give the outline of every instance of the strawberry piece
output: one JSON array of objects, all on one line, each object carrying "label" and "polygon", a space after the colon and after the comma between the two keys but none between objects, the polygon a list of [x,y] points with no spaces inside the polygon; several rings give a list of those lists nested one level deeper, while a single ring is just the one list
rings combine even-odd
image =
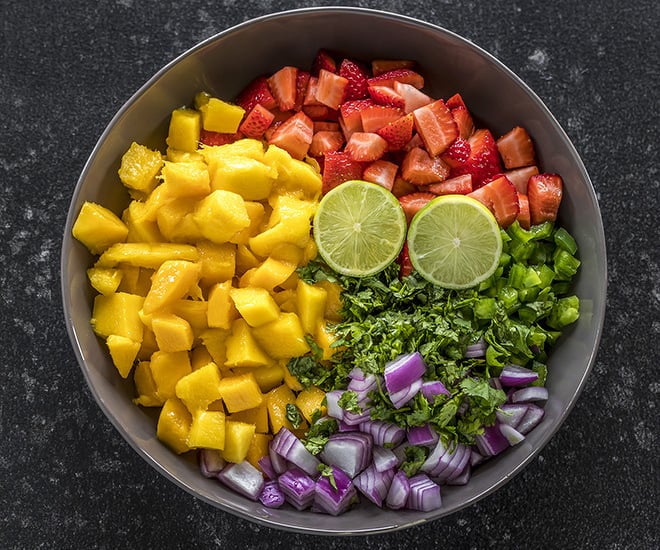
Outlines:
[{"label": "strawberry piece", "polygon": [[339,75],[347,79],[348,83],[345,89],[343,101],[359,99],[363,99],[368,96],[367,89],[368,85],[367,80],[369,76],[366,70],[359,64],[349,59],[343,59],[338,70]]},{"label": "strawberry piece", "polygon": [[409,113],[420,107],[427,105],[433,102],[433,99],[429,96],[421,91],[411,84],[395,81],[393,87],[395,91],[404,98],[404,106],[403,108],[405,113]]},{"label": "strawberry piece", "polygon": [[243,108],[246,112],[252,110],[256,104],[260,104],[267,109],[271,110],[277,107],[277,102],[273,96],[268,85],[268,80],[266,76],[260,76],[255,79],[242,90],[237,97],[235,102]]},{"label": "strawberry piece", "polygon": [[345,151],[350,155],[353,160],[363,162],[371,162],[381,158],[387,149],[387,141],[375,133],[367,132],[354,132],[348,140],[345,147]]},{"label": "strawberry piece", "polygon": [[200,143],[207,146],[217,146],[232,143],[243,137],[241,133],[221,133],[200,129]]},{"label": "strawberry piece", "polygon": [[528,199],[527,195],[522,193],[518,193],[518,197],[520,209],[517,219],[521,227],[525,229],[529,230],[531,226],[531,218]]},{"label": "strawberry piece", "polygon": [[467,140],[473,134],[475,129],[473,119],[466,107],[457,107],[451,110],[452,117],[456,123],[461,138]]},{"label": "strawberry piece", "polygon": [[340,130],[319,130],[314,133],[309,150],[309,154],[314,157],[318,157],[323,156],[329,153],[339,151],[344,144],[344,137]]},{"label": "strawberry piece", "polygon": [[366,167],[363,172],[362,179],[379,185],[391,191],[395,181],[398,170],[398,165],[383,159],[380,159],[373,162]]},{"label": "strawberry piece", "polygon": [[519,193],[527,194],[527,185],[530,177],[539,173],[538,167],[534,165],[526,167],[519,168],[505,172],[505,174],[515,187]]},{"label": "strawberry piece", "polygon": [[271,92],[277,103],[278,108],[282,111],[292,110],[295,106],[297,97],[297,78],[298,68],[291,66],[284,66],[268,78],[268,85]]},{"label": "strawberry piece", "polygon": [[398,197],[398,199],[404,211],[408,224],[417,212],[426,205],[430,201],[437,195],[427,192],[416,192]]},{"label": "strawberry piece", "polygon": [[329,106],[318,104],[320,105],[309,105],[303,106],[302,111],[310,117],[314,121],[336,121],[338,118],[338,111],[330,108]]},{"label": "strawberry piece", "polygon": [[397,176],[392,187],[392,194],[398,198],[398,197],[415,192],[419,190],[419,188],[410,182],[406,180],[401,176]]},{"label": "strawberry piece", "polygon": [[311,76],[309,72],[302,70],[298,70],[296,78],[296,99],[294,107],[294,110],[299,111],[303,106],[306,95],[307,90]]},{"label": "strawberry piece", "polygon": [[379,135],[387,141],[389,151],[401,150],[412,138],[414,123],[412,114],[407,114],[388,123],[376,131]]},{"label": "strawberry piece", "polygon": [[322,104],[317,100],[316,95],[318,88],[318,76],[310,76],[305,93],[305,96],[303,102],[303,106],[315,105],[316,106]]},{"label": "strawberry piece", "polygon": [[401,117],[404,113],[399,109],[395,107],[374,104],[361,108],[360,115],[363,132],[375,132],[387,124]]},{"label": "strawberry piece", "polygon": [[415,66],[415,62],[411,60],[389,59],[376,59],[371,62],[371,68],[373,76],[378,76],[384,73],[399,69],[411,69]]},{"label": "strawberry piece", "polygon": [[563,193],[563,179],[557,174],[542,173],[530,177],[527,186],[527,193],[529,204],[530,216],[531,224],[535,225],[548,221],[555,221],[557,216]]},{"label": "strawberry piece", "polygon": [[369,95],[374,102],[380,105],[391,106],[401,109],[405,109],[405,98],[399,94],[392,88],[385,86],[368,86],[367,91]]},{"label": "strawberry piece", "polygon": [[449,109],[452,110],[456,108],[461,108],[468,109],[460,93],[457,93],[452,96],[446,100],[446,104]]},{"label": "strawberry piece", "polygon": [[280,124],[273,133],[268,140],[269,144],[277,146],[285,150],[294,158],[301,160],[304,158],[308,151],[313,138],[313,121],[303,112],[298,112]]},{"label": "strawberry piece", "polygon": [[[414,133],[409,141],[404,145],[403,150],[407,152],[415,148],[424,148],[424,144],[421,137],[418,133]],[[414,120],[413,122],[413,130],[414,128]]]},{"label": "strawberry piece", "polygon": [[362,124],[362,120],[360,115],[361,111],[375,104],[371,99],[364,99],[362,100],[355,100],[344,102],[339,109],[340,113],[340,122],[346,138],[347,140],[354,131],[363,131]]},{"label": "strawberry piece", "polygon": [[491,210],[497,221],[500,226],[506,229],[518,216],[520,209],[518,194],[512,183],[504,175],[500,175],[467,195],[479,201]]},{"label": "strawberry piece", "polygon": [[469,174],[465,174],[452,178],[450,178],[438,183],[434,183],[427,186],[426,189],[430,192],[436,195],[459,194],[468,194],[473,191],[472,182],[472,176]]},{"label": "strawberry piece", "polygon": [[408,68],[398,68],[385,72],[373,77],[368,80],[368,85],[383,85],[393,87],[396,81],[410,84],[419,89],[423,88],[424,84],[424,79],[422,75]]},{"label": "strawberry piece", "polygon": [[511,130],[496,141],[497,148],[506,169],[512,169],[521,167],[530,166],[535,164],[535,153],[534,146],[530,137],[526,130],[523,127],[517,126]]},{"label": "strawberry piece", "polygon": [[321,70],[325,70],[331,72],[337,72],[337,67],[336,62],[330,52],[324,49],[320,49],[317,53],[313,62],[311,71],[313,76],[318,76]]},{"label": "strawberry piece", "polygon": [[440,157],[431,157],[425,149],[415,147],[406,154],[402,162],[401,167],[402,177],[408,181],[416,185],[424,185],[444,181],[450,172],[450,168],[444,163]]},{"label": "strawberry piece", "polygon": [[239,127],[239,131],[244,135],[249,138],[259,139],[263,137],[264,133],[271,124],[275,118],[274,114],[260,104],[256,104],[245,116]]},{"label": "strawberry piece", "polygon": [[325,120],[314,120],[314,132],[325,131],[336,131],[341,132],[340,127],[338,122],[331,121]]},{"label": "strawberry piece", "polygon": [[353,160],[347,152],[343,151],[337,151],[339,152],[329,153],[324,156],[324,164],[322,178],[322,193],[324,194],[345,181],[362,178],[363,169],[363,163]]},{"label": "strawberry piece", "polygon": [[458,136],[441,156],[442,160],[452,168],[455,168],[466,162],[469,159],[471,150],[468,142]]},{"label": "strawberry piece", "polygon": [[473,179],[473,188],[477,189],[494,176],[502,172],[502,168],[500,159],[493,136],[488,129],[483,128],[475,131],[474,133],[468,140],[470,147],[470,156],[467,161],[456,168],[452,169],[450,176],[452,177],[467,173],[471,174]]},{"label": "strawberry piece", "polygon": [[407,242],[404,242],[404,245],[400,254],[396,261],[400,265],[400,269],[399,276],[401,279],[405,277],[410,275],[414,270],[409,254]]},{"label": "strawberry piece", "polygon": [[322,69],[319,74],[317,83],[316,96],[317,101],[333,109],[338,109],[342,103],[347,86],[349,82],[346,78],[335,73]]},{"label": "strawberry piece", "polygon": [[434,157],[444,152],[449,146],[458,136],[458,128],[449,110],[441,98],[428,105],[419,108],[413,111],[413,116],[416,130],[420,135],[429,154]]}]

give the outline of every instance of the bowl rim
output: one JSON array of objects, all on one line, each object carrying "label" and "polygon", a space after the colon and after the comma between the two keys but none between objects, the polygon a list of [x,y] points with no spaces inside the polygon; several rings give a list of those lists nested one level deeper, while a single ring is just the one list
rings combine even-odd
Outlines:
[{"label": "bowl rim", "polygon": [[[60,263],[60,286],[66,327],[78,364],[82,371],[88,387],[104,414],[126,442],[156,471],[193,496],[226,512],[263,526],[303,534],[337,536],[350,536],[376,534],[396,531],[447,516],[470,506],[494,493],[529,465],[563,425],[583,390],[587,379],[594,365],[603,331],[608,278],[607,273],[607,258],[602,217],[593,185],[585,167],[572,142],[554,116],[535,92],[516,74],[492,54],[470,40],[442,26],[403,14],[371,8],[340,6],[324,6],[289,9],[266,14],[240,22],[202,40],[173,58],[158,70],[128,98],[110,120],[96,142],[81,172],[72,194],[65,224]],[[67,261],[73,242],[71,231],[77,212],[76,205],[83,184],[99,151],[118,121],[146,91],[176,64],[223,37],[236,33],[247,27],[274,20],[314,13],[339,14],[356,14],[405,23],[445,35],[467,47],[514,81],[536,105],[573,153],[571,161],[583,177],[599,223],[593,230],[597,235],[597,252],[604,279],[600,299],[603,303],[600,317],[596,320],[593,332],[594,344],[589,352],[584,370],[571,397],[553,425],[541,438],[533,450],[502,477],[482,491],[449,510],[442,508],[420,519],[417,515],[394,525],[350,531],[319,529],[307,526],[283,524],[262,516],[257,516],[219,501],[205,497],[169,471],[131,436],[111,410],[110,406],[92,383],[76,331],[71,321],[68,282],[69,267]]]}]

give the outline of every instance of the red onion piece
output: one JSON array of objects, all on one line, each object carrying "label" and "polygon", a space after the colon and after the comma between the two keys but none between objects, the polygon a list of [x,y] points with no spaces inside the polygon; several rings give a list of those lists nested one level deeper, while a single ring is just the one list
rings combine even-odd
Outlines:
[{"label": "red onion piece", "polygon": [[467,484],[471,476],[472,467],[470,463],[468,463],[461,473],[451,478],[447,479],[446,484],[449,485],[463,485]]},{"label": "red onion piece", "polygon": [[333,390],[326,393],[327,415],[338,420],[342,420],[344,413],[344,409],[339,406],[338,402],[344,392],[341,390]]},{"label": "red onion piece", "polygon": [[499,376],[499,379],[503,386],[510,387],[518,387],[527,386],[538,379],[538,373],[530,369],[520,366],[511,364],[504,366]]},{"label": "red onion piece", "polygon": [[265,506],[269,508],[280,508],[285,502],[285,497],[279,486],[277,480],[272,480],[265,482],[263,489],[259,497],[260,502]]},{"label": "red onion piece", "polygon": [[200,449],[198,453],[198,461],[202,475],[207,478],[215,478],[226,465],[226,461],[222,457],[220,451],[209,449]]},{"label": "red onion piece", "polygon": [[360,431],[371,434],[375,445],[393,447],[402,442],[406,438],[406,433],[404,429],[390,422],[375,420],[366,420],[358,426]]},{"label": "red onion piece", "polygon": [[407,504],[410,492],[410,486],[408,478],[403,471],[397,471],[394,475],[388,492],[386,498],[386,503],[389,508],[396,510],[404,508]]},{"label": "red onion piece", "polygon": [[[261,457],[258,461],[259,466],[266,477],[271,480],[276,480],[278,475],[273,466],[270,456],[266,454],[266,456]],[[269,452],[270,455],[270,449]]]},{"label": "red onion piece", "polygon": [[500,453],[509,447],[509,443],[500,430],[498,421],[494,426],[485,427],[484,434],[475,436],[476,444],[481,454],[485,456],[494,456]]},{"label": "red onion piece", "polygon": [[512,403],[527,403],[535,401],[544,401],[548,399],[549,394],[547,388],[540,386],[530,386],[517,390],[511,394],[510,399]]},{"label": "red onion piece", "polygon": [[338,467],[351,478],[355,477],[371,463],[372,459],[373,439],[371,435],[367,433],[357,432],[339,432],[330,436],[324,448],[319,454],[319,458],[327,465]]},{"label": "red onion piece", "polygon": [[418,393],[422,386],[423,382],[421,378],[413,381],[410,385],[395,393],[390,393],[390,398],[394,407],[397,409],[399,409],[407,403]]},{"label": "red onion piece", "polygon": [[470,451],[464,444],[458,443],[453,451],[454,452],[447,452],[440,462],[437,469],[429,472],[429,476],[433,478],[437,482],[441,482],[451,477],[458,472],[460,472],[459,467],[464,467],[469,459]]},{"label": "red onion piece", "polygon": [[409,479],[410,491],[407,503],[407,508],[426,512],[435,510],[440,508],[442,503],[440,486],[434,482],[425,474],[421,473],[414,476]]},{"label": "red onion piece", "polygon": [[230,463],[217,475],[218,479],[224,484],[236,492],[252,500],[256,501],[261,493],[265,483],[262,473],[249,462],[246,460],[240,463]]},{"label": "red onion piece", "polygon": [[373,374],[369,374],[362,379],[351,379],[347,387],[348,390],[355,391],[358,395],[358,400],[360,400],[360,395],[364,395],[366,397],[369,392],[378,389],[377,377]]},{"label": "red onion piece", "polygon": [[484,357],[486,353],[487,344],[483,338],[477,342],[473,344],[469,344],[466,349],[465,356],[467,358],[475,358]]},{"label": "red onion piece", "polygon": [[378,472],[375,467],[371,465],[360,473],[353,481],[357,489],[372,502],[382,508],[383,500],[387,497],[391,482],[394,476],[394,470],[390,470],[383,472]]},{"label": "red onion piece", "polygon": [[366,376],[364,372],[358,367],[355,367],[349,372],[348,376],[353,380],[364,380],[365,376]]},{"label": "red onion piece", "polygon": [[384,368],[384,376],[386,389],[390,395],[395,394],[408,387],[416,380],[422,377],[426,370],[426,366],[420,353],[414,351],[413,353],[405,354],[386,364]]},{"label": "red onion piece", "polygon": [[395,468],[401,463],[399,459],[392,449],[387,448],[380,446],[374,446],[372,453],[374,466],[377,471],[381,472]]},{"label": "red onion piece", "polygon": [[302,442],[291,431],[286,428],[281,428],[271,442],[270,449],[284,458],[305,472],[310,475],[318,475],[319,460],[307,450]]},{"label": "red onion piece", "polygon": [[314,499],[316,482],[312,478],[299,468],[293,467],[278,477],[278,486],[288,502],[298,510],[303,510],[311,506]]},{"label": "red onion piece", "polygon": [[441,459],[447,452],[447,448],[439,437],[438,441],[426,460],[422,465],[420,469],[424,472],[429,472],[437,468],[438,464]]},{"label": "red onion piece", "polygon": [[407,438],[410,444],[418,446],[431,446],[437,443],[439,435],[429,424],[423,424],[425,425],[413,427],[408,429]]},{"label": "red onion piece", "polygon": [[514,404],[504,403],[496,412],[496,416],[500,423],[509,425],[515,428],[520,422],[527,412],[530,404]]},{"label": "red onion piece", "polygon": [[540,423],[544,415],[544,409],[532,403],[529,403],[527,412],[516,427],[516,430],[525,435]]},{"label": "red onion piece", "polygon": [[336,516],[346,512],[357,499],[357,491],[351,479],[340,468],[332,467],[332,474],[336,487],[333,487],[328,477],[322,476],[316,481],[314,500],[312,506],[312,511],[325,513]]},{"label": "red onion piece", "polygon": [[450,393],[441,381],[437,380],[427,381],[423,382],[420,390],[426,399],[432,403],[436,395],[450,395]]},{"label": "red onion piece", "polygon": [[525,437],[522,433],[518,432],[515,428],[509,425],[505,424],[499,424],[499,427],[502,434],[507,440],[510,446],[513,446],[523,441]]}]

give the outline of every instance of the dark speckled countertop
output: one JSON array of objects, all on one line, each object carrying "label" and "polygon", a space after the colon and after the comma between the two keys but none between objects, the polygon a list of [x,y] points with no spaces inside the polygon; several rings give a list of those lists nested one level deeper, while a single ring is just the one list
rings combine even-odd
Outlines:
[{"label": "dark speckled countertop", "polygon": [[369,549],[417,547],[457,549],[522,548],[652,549],[660,547],[660,486],[658,467],[660,392],[658,343],[660,339],[660,183],[659,168],[660,10],[656,0],[581,2],[566,0],[473,0],[365,1],[347,4],[398,12],[444,26],[491,52],[526,81],[557,117],[584,160],[601,205],[608,246],[609,276],[608,309],[600,352],[582,395],[563,427],[525,471],[492,496],[452,516],[401,532],[366,538],[323,538],[271,531],[212,508],[177,488],[140,459],[101,413],[85,383],[66,335],[59,288],[59,261],[61,238],[68,206],[78,175],[101,133],[119,107],[163,65],[198,42],[251,16],[324,2],[171,0],[51,1],[9,2],[0,2],[0,184],[0,295],[0,548],[20,548],[298,548]]}]

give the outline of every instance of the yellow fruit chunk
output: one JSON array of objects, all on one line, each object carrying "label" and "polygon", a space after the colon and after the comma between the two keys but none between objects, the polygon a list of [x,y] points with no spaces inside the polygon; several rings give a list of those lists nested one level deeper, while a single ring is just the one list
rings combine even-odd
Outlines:
[{"label": "yellow fruit chunk", "polygon": [[126,242],[135,243],[155,243],[162,242],[164,239],[155,220],[147,216],[147,206],[143,201],[132,200],[122,214],[122,220],[128,228],[128,234],[126,238]]},{"label": "yellow fruit chunk", "polygon": [[203,344],[215,362],[222,371],[226,360],[226,341],[230,333],[230,330],[218,329],[207,329],[200,334],[200,338]]},{"label": "yellow fruit chunk", "polygon": [[223,458],[228,462],[239,463],[243,461],[246,457],[251,443],[256,431],[255,425],[242,422],[227,420],[225,423],[225,442],[222,454]]},{"label": "yellow fruit chunk", "polygon": [[336,339],[334,334],[328,326],[327,322],[323,322],[318,325],[314,338],[316,343],[323,351],[322,360],[326,360],[330,359],[337,349],[332,346]]},{"label": "yellow fruit chunk", "polygon": [[253,374],[262,392],[266,393],[283,382],[285,371],[279,363],[273,362],[270,364],[265,366],[252,368],[250,370]]},{"label": "yellow fruit chunk", "polygon": [[210,97],[207,102],[199,107],[202,118],[202,124],[204,129],[210,131],[224,133],[233,133],[237,132],[245,111],[241,106],[228,103],[217,98]]},{"label": "yellow fruit chunk", "polygon": [[248,271],[255,268],[260,264],[261,260],[255,256],[253,252],[246,246],[242,244],[239,244],[236,249],[236,275],[241,276],[245,274]]},{"label": "yellow fruit chunk", "polygon": [[133,377],[136,390],[138,397],[133,400],[137,404],[146,407],[159,407],[163,405],[164,401],[157,393],[156,385],[151,372],[149,361],[140,361],[136,366]]},{"label": "yellow fruit chunk", "polygon": [[252,439],[245,459],[257,469],[261,470],[261,466],[259,464],[259,460],[263,457],[268,455],[269,445],[272,438],[271,434],[262,433],[258,433],[258,429]]},{"label": "yellow fruit chunk", "polygon": [[198,345],[192,350],[190,354],[191,366],[193,370],[197,370],[205,366],[209,363],[213,362],[213,358],[204,345]]},{"label": "yellow fruit chunk", "polygon": [[262,403],[263,397],[259,387],[252,373],[245,373],[245,374],[222,378],[220,382],[220,389],[223,401],[229,413],[232,413],[256,407]]},{"label": "yellow fruit chunk", "polygon": [[278,359],[284,359],[301,356],[310,351],[309,345],[307,344],[302,326],[298,317],[295,313],[282,312],[277,320],[252,329],[252,333],[255,339],[269,356]]},{"label": "yellow fruit chunk", "polygon": [[130,265],[155,269],[159,268],[163,262],[170,260],[179,260],[195,262],[199,259],[199,251],[194,245],[170,243],[117,243],[106,250],[95,264],[96,267],[113,267],[120,263]]},{"label": "yellow fruit chunk", "polygon": [[263,162],[265,158],[263,141],[255,139],[242,139],[228,144],[217,146],[204,146],[200,151],[212,171],[215,163],[222,163],[226,158],[241,157],[246,157]]},{"label": "yellow fruit chunk", "polygon": [[295,404],[295,395],[289,387],[283,384],[269,391],[265,396],[271,430],[272,434],[277,434],[283,426],[290,430],[294,430],[293,426],[286,416],[286,407],[291,404]]},{"label": "yellow fruit chunk", "polygon": [[250,225],[235,234],[229,241],[236,244],[247,244],[250,238],[258,234],[265,218],[265,209],[263,203],[250,200],[246,200],[245,205],[247,213],[250,219]]},{"label": "yellow fruit chunk", "polygon": [[128,228],[120,218],[110,210],[98,204],[87,201],[84,202],[73,226],[72,231],[73,236],[84,245],[85,245],[92,254],[100,254],[113,244],[122,242],[126,239],[128,232]]},{"label": "yellow fruit chunk", "polygon": [[159,231],[167,241],[174,242],[194,242],[201,238],[201,233],[194,219],[193,212],[197,205],[196,199],[182,197],[170,200],[162,204],[159,208],[156,214],[156,222]]},{"label": "yellow fruit chunk", "polygon": [[228,418],[229,420],[251,424],[255,424],[256,432],[265,434],[269,432],[268,413],[265,402],[262,402],[262,404],[256,407],[233,413]]},{"label": "yellow fruit chunk", "polygon": [[248,271],[240,281],[240,287],[246,287],[251,286],[264,288],[268,290],[272,290],[281,285],[294,274],[298,265],[285,262],[268,257],[258,267]]},{"label": "yellow fruit chunk", "polygon": [[211,188],[215,190],[224,190],[233,192],[242,196],[245,200],[254,201],[264,200],[268,198],[271,192],[273,184],[277,176],[277,172],[271,167],[257,160],[244,156],[228,156],[210,166],[211,180]]},{"label": "yellow fruit chunk", "polygon": [[186,261],[174,260],[169,260],[162,263],[152,278],[152,283],[151,288],[144,301],[143,309],[146,314],[152,313],[163,307],[171,304],[177,300],[183,298],[198,281],[200,270],[199,264]]},{"label": "yellow fruit chunk", "polygon": [[326,280],[315,283],[315,285],[325,289],[327,294],[324,315],[326,319],[332,322],[340,322],[342,318],[341,313],[342,304],[341,299],[341,287],[336,283]]},{"label": "yellow fruit chunk", "polygon": [[239,367],[256,367],[269,365],[272,361],[263,351],[252,336],[251,328],[244,319],[240,318],[233,321],[231,328],[231,333],[226,340],[226,357],[225,366],[230,368]]},{"label": "yellow fruit chunk", "polygon": [[110,294],[116,292],[122,279],[123,273],[121,270],[112,268],[102,268],[94,267],[87,270],[87,275],[91,285],[95,290],[101,294]]},{"label": "yellow fruit chunk", "polygon": [[184,108],[173,110],[171,117],[166,142],[169,147],[183,151],[194,152],[197,150],[199,141],[201,126],[201,115],[198,111]]},{"label": "yellow fruit chunk", "polygon": [[292,264],[297,266],[302,263],[304,252],[303,248],[290,243],[282,243],[275,246],[269,257],[282,262]]},{"label": "yellow fruit chunk", "polygon": [[279,317],[280,309],[270,293],[265,288],[255,287],[248,287],[246,288],[232,288],[229,293],[238,312],[245,321],[252,327],[259,326],[275,320]]},{"label": "yellow fruit chunk", "polygon": [[207,323],[209,328],[215,328],[230,329],[233,321],[235,320],[238,314],[230,295],[232,285],[232,281],[226,281],[222,283],[217,283],[211,287],[208,293],[208,300]]},{"label": "yellow fruit chunk", "polygon": [[163,179],[163,183],[166,187],[168,194],[175,197],[202,197],[206,195],[210,192],[210,178],[207,166],[203,161],[188,161],[186,162],[165,162],[161,172]]},{"label": "yellow fruit chunk", "polygon": [[320,171],[311,166],[306,162],[293,158],[285,151],[277,146],[271,145],[266,152],[264,161],[271,164],[277,170],[278,178],[274,188],[280,194],[293,195],[302,199],[315,200],[320,195],[322,187],[322,180]]},{"label": "yellow fruit chunk", "polygon": [[295,403],[298,408],[306,420],[310,423],[313,421],[313,414],[317,412],[324,416],[326,412],[326,407],[322,404],[325,397],[325,392],[316,386],[312,386],[302,390],[296,397]]},{"label": "yellow fruit chunk", "polygon": [[170,352],[187,351],[191,349],[194,340],[192,329],[189,323],[184,319],[172,313],[159,313],[154,315],[151,321],[151,327],[154,333],[159,349],[165,352]]},{"label": "yellow fruit chunk", "polygon": [[91,323],[95,333],[102,337],[106,338],[112,334],[126,337],[136,342],[141,342],[143,335],[143,326],[138,313],[143,306],[144,298],[137,295],[119,292],[106,295],[96,295],[94,302]]},{"label": "yellow fruit chunk", "polygon": [[225,445],[225,414],[221,411],[208,411],[198,410],[192,417],[192,421],[187,440],[187,444],[192,448],[206,448],[210,449],[223,450]]},{"label": "yellow fruit chunk", "polygon": [[166,150],[166,159],[172,162],[204,162],[204,157],[199,152],[183,151],[169,147]]},{"label": "yellow fruit chunk", "polygon": [[176,395],[175,388],[178,381],[192,371],[189,357],[187,352],[183,351],[179,352],[166,352],[158,350],[152,355],[150,363],[151,373],[157,389],[157,394],[164,400],[170,399]]},{"label": "yellow fruit chunk", "polygon": [[120,265],[119,268],[123,274],[121,282],[117,291],[126,292],[142,296],[146,296],[151,286],[151,278],[153,274],[153,270],[147,268],[143,268],[127,265]]},{"label": "yellow fruit chunk", "polygon": [[121,335],[112,334],[107,337],[106,341],[113,363],[123,378],[127,378],[132,368],[141,345],[140,343]]},{"label": "yellow fruit chunk", "polygon": [[150,328],[145,326],[143,332],[143,338],[140,349],[138,353],[138,359],[141,361],[146,361],[150,359],[154,352],[158,350],[158,347],[153,332]]},{"label": "yellow fruit chunk", "polygon": [[286,365],[286,361],[282,360],[284,363],[283,370],[284,374],[284,378],[283,380],[285,385],[286,385],[295,392],[301,392],[304,388],[300,381],[293,375],[289,371]]},{"label": "yellow fruit chunk", "polygon": [[203,237],[215,243],[225,243],[237,233],[250,225],[250,219],[243,199],[239,194],[223,190],[216,190],[200,201],[194,211],[193,217]]},{"label": "yellow fruit chunk", "polygon": [[169,308],[170,312],[186,320],[191,326],[195,338],[199,336],[202,332],[208,328],[207,318],[208,308],[208,302],[202,300],[180,299],[171,304]]},{"label": "yellow fruit chunk", "polygon": [[314,334],[319,324],[323,320],[324,316],[327,297],[327,292],[323,287],[308,284],[299,279],[296,290],[297,304],[297,310],[304,332],[308,334]]},{"label": "yellow fruit chunk", "polygon": [[234,277],[236,266],[236,245],[229,243],[218,244],[206,240],[197,242],[197,247],[199,254],[199,261],[201,268],[200,283],[206,286],[232,279]]},{"label": "yellow fruit chunk", "polygon": [[145,195],[149,194],[156,186],[158,182],[157,176],[163,165],[163,160],[160,152],[152,150],[143,145],[133,142],[122,158],[120,167],[118,173],[120,180],[124,186],[131,190],[137,191]]},{"label": "yellow fruit chunk", "polygon": [[187,442],[192,421],[191,416],[184,405],[177,398],[167,399],[160,412],[157,427],[157,435],[158,439],[170,447],[175,453],[180,454],[189,451],[190,447]]},{"label": "yellow fruit chunk", "polygon": [[206,410],[211,403],[221,398],[220,391],[220,373],[218,367],[215,363],[211,362],[179,379],[175,387],[175,394],[184,404],[191,413],[195,413],[200,410]]}]

